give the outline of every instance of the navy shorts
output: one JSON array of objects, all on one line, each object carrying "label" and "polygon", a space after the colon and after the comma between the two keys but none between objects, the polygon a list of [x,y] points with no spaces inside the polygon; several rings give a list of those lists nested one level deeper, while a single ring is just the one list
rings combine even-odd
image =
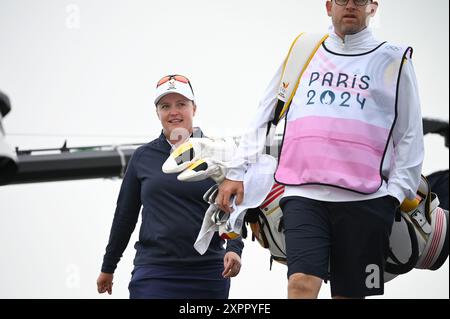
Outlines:
[{"label": "navy shorts", "polygon": [[359,298],[372,295],[379,295],[384,293],[384,269],[389,250],[389,239],[398,202],[394,197],[387,196],[371,200],[352,202],[324,202],[301,197],[289,197],[281,199],[280,204],[282,209],[285,228],[288,270],[288,276],[297,273],[302,273],[315,276],[326,280],[330,280],[332,296]]},{"label": "navy shorts", "polygon": [[132,277],[129,285],[130,299],[227,299],[229,294],[230,284],[230,279],[226,279],[222,277],[223,265],[211,265],[191,267],[172,267],[157,265],[147,265],[145,266],[136,266],[132,273]]}]

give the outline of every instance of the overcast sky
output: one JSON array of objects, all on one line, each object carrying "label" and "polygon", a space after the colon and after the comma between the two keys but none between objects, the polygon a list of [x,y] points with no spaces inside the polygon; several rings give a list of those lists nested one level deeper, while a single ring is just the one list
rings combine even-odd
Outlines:
[{"label": "overcast sky", "polygon": [[[325,0],[175,0],[167,1],[121,0],[0,0],[0,89],[10,96],[13,111],[3,120],[10,146],[25,148],[60,147],[66,139],[69,147],[104,144],[137,143],[153,140],[161,130],[152,103],[155,83],[163,75],[175,73],[184,74],[191,79],[196,95],[198,110],[195,123],[211,136],[225,136],[236,135],[243,131],[254,113],[262,93],[285,56],[293,39],[302,31],[326,31],[330,23],[325,10]],[[95,280],[99,272],[121,180],[87,180],[0,187],[0,298],[111,298],[96,294]],[[414,63],[420,88],[423,116],[448,120],[449,83],[449,2],[445,0],[380,0],[380,11],[372,23],[377,38],[414,47]],[[268,252],[247,239],[241,274],[232,283],[230,298],[286,298],[286,267],[276,263],[270,272]],[[438,271],[415,270],[388,283],[385,298],[449,298],[449,261]],[[448,167],[448,150],[440,136],[427,136],[424,175]],[[133,243],[137,238],[135,233],[116,272],[113,297],[126,298],[134,254]],[[324,285],[320,298],[329,298],[329,287]]]}]

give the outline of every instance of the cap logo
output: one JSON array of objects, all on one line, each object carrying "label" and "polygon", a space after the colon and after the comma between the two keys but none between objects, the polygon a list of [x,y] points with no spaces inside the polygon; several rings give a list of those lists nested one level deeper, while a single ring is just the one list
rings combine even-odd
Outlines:
[{"label": "cap logo", "polygon": [[168,82],[168,86],[169,85],[167,90],[175,90],[176,88],[175,84],[175,80],[171,80]]}]

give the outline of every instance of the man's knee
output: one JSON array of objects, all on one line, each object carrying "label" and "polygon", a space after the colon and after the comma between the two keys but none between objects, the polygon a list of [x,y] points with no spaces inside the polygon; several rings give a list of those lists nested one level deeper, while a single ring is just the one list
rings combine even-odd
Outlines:
[{"label": "man's knee", "polygon": [[317,298],[322,282],[322,279],[315,276],[309,275],[302,273],[296,273],[289,276],[288,287],[288,298]]}]

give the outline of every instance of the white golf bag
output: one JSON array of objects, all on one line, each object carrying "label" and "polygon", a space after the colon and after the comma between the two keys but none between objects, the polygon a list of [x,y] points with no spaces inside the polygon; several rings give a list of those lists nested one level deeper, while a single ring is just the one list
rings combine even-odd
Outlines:
[{"label": "white golf bag", "polygon": [[[385,270],[385,281],[389,281],[398,275],[406,273],[414,268],[435,270],[440,268],[449,255],[448,236],[449,215],[447,211],[440,208],[437,195],[431,192],[429,185],[425,177],[422,177],[415,201],[405,200],[401,206],[401,221],[394,222],[390,239],[390,251]],[[178,176],[178,180],[189,181],[197,181],[211,177],[218,183],[222,182],[227,168],[226,164],[234,150],[235,145],[206,139],[192,139],[174,151],[163,166],[163,171],[167,173],[182,173]],[[244,221],[250,225],[252,235],[262,246],[270,251],[271,259],[286,264],[286,252],[282,211],[279,206],[279,202],[284,192],[284,186],[274,183],[271,190],[259,206],[246,211]],[[227,227],[219,227],[221,238],[230,239],[246,234],[246,231],[231,229],[227,232]],[[216,210],[213,216],[214,222],[226,226],[226,219],[230,215]],[[214,196],[217,192],[217,185],[206,194],[205,199],[211,204],[210,208],[214,208]],[[188,154],[182,160],[181,154]]]},{"label": "white golf bag", "polygon": [[388,281],[397,276],[408,272],[414,268],[423,269],[435,270],[439,269],[446,260],[449,254],[448,238],[449,212],[439,207],[439,200],[437,195],[431,192],[429,185],[425,177],[422,177],[417,196],[415,201],[405,202],[401,205],[401,222],[394,222],[392,232],[390,238],[390,253],[387,261],[385,273],[385,281]]},{"label": "white golf bag", "polygon": [[[401,221],[394,222],[390,238],[390,249],[384,276],[386,282],[401,274],[405,274],[414,268],[436,270],[441,267],[449,255],[448,237],[449,213],[438,206],[439,202],[438,197],[431,192],[426,178],[422,177],[416,201],[405,201],[401,206]],[[245,219],[250,225],[254,238],[265,248],[270,249],[271,259],[286,264],[286,254],[282,213],[279,204],[284,189],[283,185],[275,184],[270,193],[261,205],[257,208],[247,211]]]}]

